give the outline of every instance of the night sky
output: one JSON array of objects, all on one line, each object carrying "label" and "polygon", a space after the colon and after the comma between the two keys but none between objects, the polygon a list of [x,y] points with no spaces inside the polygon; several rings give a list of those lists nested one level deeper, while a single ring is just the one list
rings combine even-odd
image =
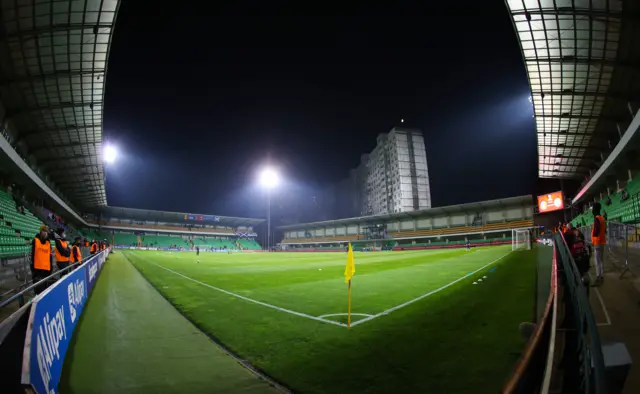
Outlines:
[{"label": "night sky", "polygon": [[360,155],[373,150],[377,134],[387,132],[403,118],[405,126],[422,128],[425,136],[433,205],[438,206],[536,193],[536,143],[529,88],[517,40],[503,2],[448,3],[437,9],[369,10],[366,15],[334,16],[289,16],[270,10],[222,10],[214,13],[189,6],[157,7],[153,1],[122,1],[115,28],[108,68],[104,127],[106,140],[118,146],[121,152],[118,162],[107,170],[107,192],[110,205],[173,211],[245,216],[264,216],[262,195],[255,186],[257,168],[268,161],[280,168],[287,183],[281,192],[304,189],[308,195],[346,177],[349,169],[358,166]]}]

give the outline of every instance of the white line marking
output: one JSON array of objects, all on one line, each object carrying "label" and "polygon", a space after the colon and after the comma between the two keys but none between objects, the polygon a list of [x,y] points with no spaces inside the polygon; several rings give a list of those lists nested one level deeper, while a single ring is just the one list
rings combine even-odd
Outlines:
[{"label": "white line marking", "polygon": [[223,293],[246,301],[260,305],[283,312],[310,319],[343,327],[347,327],[347,324],[342,323],[326,319],[287,309],[259,301],[240,295],[231,292],[208,284],[189,277],[180,273],[148,260],[146,258],[137,256],[149,263],[165,270],[190,281]]},{"label": "white line marking", "polygon": [[392,312],[405,307],[413,303],[428,297],[443,290],[468,277],[476,273],[497,262],[507,256],[511,251],[510,252],[470,273],[452,282],[437,289],[401,304],[386,310],[382,312],[363,319],[357,321],[351,324],[352,327],[372,320],[382,316],[390,314]]},{"label": "white line marking", "polygon": [[[612,324],[606,307],[600,292],[598,288],[596,287],[594,288],[596,296],[598,299],[601,305],[603,312],[604,313],[606,322],[602,323],[598,323],[595,325],[600,326],[608,326]],[[589,279],[590,279],[590,283],[593,283],[593,281],[590,273],[588,273]]]},{"label": "white line marking", "polygon": [[[347,313],[335,313],[333,314],[329,314],[318,316],[318,318],[323,318],[337,316],[346,316],[349,314]],[[362,313],[351,313],[352,316],[362,316],[369,317],[373,315]]]}]

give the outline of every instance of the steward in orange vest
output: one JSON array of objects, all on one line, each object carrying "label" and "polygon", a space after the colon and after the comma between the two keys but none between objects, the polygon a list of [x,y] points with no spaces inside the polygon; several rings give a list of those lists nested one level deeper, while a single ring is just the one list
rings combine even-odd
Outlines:
[{"label": "steward in orange vest", "polygon": [[90,249],[90,253],[93,255],[97,254],[98,250],[98,246],[97,241],[93,240],[92,241]]},{"label": "steward in orange vest", "polygon": [[[55,239],[55,249],[56,263],[58,270],[62,270],[68,267],[69,265],[71,250],[68,242],[65,237],[64,229],[60,228],[56,230],[54,237]],[[64,274],[69,273],[65,272]]]},{"label": "steward in orange vest", "polygon": [[[51,245],[49,241],[49,235],[47,226],[42,225],[39,232],[32,242],[31,257],[31,265],[32,279],[34,284],[51,275],[52,271],[52,256]],[[50,284],[49,280],[33,288],[35,293],[39,294],[45,290]]]},{"label": "steward in orange vest", "polygon": [[102,251],[106,249],[106,245],[107,245],[106,239],[104,240],[100,243],[100,250]]},{"label": "steward in orange vest", "polygon": [[80,246],[80,237],[76,237],[74,240],[74,243],[71,250],[71,254],[70,259],[72,263],[81,262],[82,260],[82,256]]}]

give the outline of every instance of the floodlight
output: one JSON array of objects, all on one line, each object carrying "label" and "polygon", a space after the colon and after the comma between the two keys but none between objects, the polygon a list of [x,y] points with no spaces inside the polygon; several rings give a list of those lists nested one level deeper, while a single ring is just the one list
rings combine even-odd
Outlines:
[{"label": "floodlight", "polygon": [[115,147],[111,145],[106,145],[108,146],[105,146],[103,154],[104,162],[108,163],[112,163],[116,160],[117,156],[117,151]]},{"label": "floodlight", "polygon": [[266,188],[271,189],[277,186],[279,182],[279,178],[277,173],[274,169],[270,168],[265,168],[260,175],[260,182],[262,186]]}]

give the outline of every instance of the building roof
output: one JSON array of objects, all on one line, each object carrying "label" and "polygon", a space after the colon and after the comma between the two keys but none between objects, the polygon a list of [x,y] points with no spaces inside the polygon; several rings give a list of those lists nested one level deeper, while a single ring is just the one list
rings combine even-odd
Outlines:
[{"label": "building roof", "polygon": [[281,226],[277,228],[280,230],[292,230],[339,225],[360,224],[374,224],[410,218],[424,218],[461,213],[474,213],[493,208],[506,208],[520,206],[534,206],[532,195],[525,196],[513,197],[463,204],[432,208],[415,211],[380,215],[365,216],[316,222]]},{"label": "building roof", "polygon": [[[265,219],[230,217],[207,214],[202,214],[171,212],[119,207],[105,206],[100,209],[104,219],[111,218],[156,221],[175,223],[216,225],[233,227],[240,226],[254,226],[265,221]],[[203,220],[185,219],[185,217],[202,217]],[[218,218],[218,220],[213,220],[213,218]]]},{"label": "building roof", "polygon": [[61,192],[64,198],[80,208],[103,206],[107,204],[105,189],[102,156],[103,133],[102,128],[104,92],[108,56],[119,0],[76,0],[72,1],[46,0],[16,0],[0,2],[0,98],[6,112],[2,123],[13,147],[38,168],[40,173]]},{"label": "building roof", "polygon": [[640,47],[634,37],[638,36],[637,16],[638,4],[632,0],[506,0],[520,44],[531,89],[538,144],[538,173],[541,178],[583,178],[599,167],[620,139],[634,115],[629,102],[637,101],[640,95]]}]

